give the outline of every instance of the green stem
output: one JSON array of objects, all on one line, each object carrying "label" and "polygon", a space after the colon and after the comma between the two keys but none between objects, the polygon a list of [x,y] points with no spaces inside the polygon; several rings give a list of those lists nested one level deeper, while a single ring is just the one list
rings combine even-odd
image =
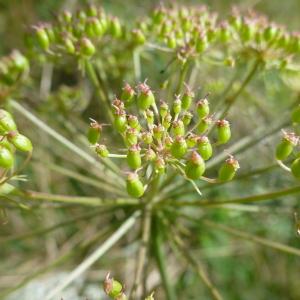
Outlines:
[{"label": "green stem", "polygon": [[76,204],[92,206],[107,206],[138,205],[140,202],[135,199],[120,198],[116,199],[105,199],[97,197],[87,197],[75,196],[61,195],[44,193],[32,191],[24,191],[21,196],[30,199],[28,200],[47,201],[60,202],[68,204]]},{"label": "green stem", "polygon": [[200,199],[196,201],[175,201],[177,202],[172,201],[172,205],[181,207],[184,206],[194,206],[201,207],[230,204],[239,203],[245,203],[258,202],[268,200],[272,200],[272,199],[290,195],[300,193],[300,186],[295,186],[295,187],[284,189],[278,191],[267,193],[256,195],[228,200],[214,201],[210,200],[206,200]]},{"label": "green stem", "polygon": [[248,74],[245,78],[241,84],[240,88],[231,96],[227,97],[225,101],[226,104],[225,107],[222,112],[218,117],[218,118],[223,119],[227,114],[230,109],[234,104],[237,100],[240,95],[253,78],[255,75],[261,64],[261,60],[259,59],[257,59],[254,63],[253,67],[250,70]]},{"label": "green stem", "polygon": [[95,88],[97,96],[100,101],[100,104],[103,105],[108,115],[109,119],[109,120],[112,124],[114,119],[111,109],[111,107],[109,106],[107,97],[103,91],[100,82],[98,78],[95,70],[94,67],[90,61],[86,61],[85,63],[86,67],[86,70],[89,77]]},{"label": "green stem", "polygon": [[187,60],[181,68],[180,74],[176,90],[176,94],[178,95],[182,91],[183,85],[184,85],[188,70],[189,66],[189,62]]},{"label": "green stem", "polygon": [[233,235],[239,238],[245,239],[245,240],[249,241],[254,242],[263,246],[266,246],[286,253],[295,255],[300,256],[300,250],[296,248],[288,246],[284,244],[276,242],[247,233],[227,226],[226,225],[218,224],[214,222],[206,220],[202,222],[207,226],[213,228],[219,229],[225,232]]},{"label": "green stem", "polygon": [[87,219],[91,219],[99,215],[108,211],[110,211],[110,209],[105,211],[101,210],[98,210],[91,212],[79,215],[74,218],[55,224],[55,225],[40,229],[35,230],[28,232],[2,238],[0,238],[1,243],[8,242],[13,242],[26,239],[31,238],[37,235],[41,236],[49,233],[57,229],[70,225],[74,225],[76,221],[79,221]]},{"label": "green stem", "polygon": [[161,228],[159,218],[156,217],[153,222],[153,241],[154,253],[161,277],[166,294],[166,299],[169,300],[175,300],[177,299],[176,294],[170,281],[166,265],[166,258],[163,249],[163,240]]},{"label": "green stem", "polygon": [[10,99],[10,103],[13,108],[27,118],[31,122],[36,125],[39,129],[46,133],[60,143],[65,147],[98,169],[102,171],[103,175],[101,177],[102,180],[111,185],[114,185],[118,190],[121,187],[117,184],[124,184],[124,180],[120,177],[113,173],[108,170],[101,164],[92,156],[70,141],[58,132],[49,126],[47,124],[37,117],[26,108],[14,100]]},{"label": "green stem", "polygon": [[202,280],[205,285],[209,290],[213,299],[217,300],[221,300],[223,299],[221,295],[214,284],[212,283],[205,270],[201,263],[193,257],[185,247],[184,244],[183,240],[181,239],[179,235],[178,235],[173,232],[172,236],[175,244],[178,248],[178,249],[186,260],[195,270],[200,279]]}]

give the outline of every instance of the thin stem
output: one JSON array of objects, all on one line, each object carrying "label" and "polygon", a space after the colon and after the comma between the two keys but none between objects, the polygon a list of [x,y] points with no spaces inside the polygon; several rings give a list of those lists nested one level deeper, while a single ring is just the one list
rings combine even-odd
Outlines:
[{"label": "thin stem", "polygon": [[140,54],[140,50],[139,48],[135,48],[133,51],[133,63],[134,69],[135,79],[138,83],[141,79],[141,69]]},{"label": "thin stem", "polygon": [[227,97],[225,101],[227,103],[226,104],[222,112],[216,117],[222,119],[227,115],[227,114],[230,109],[234,104],[237,100],[240,95],[253,78],[255,75],[261,64],[261,60],[259,59],[257,59],[254,63],[253,67],[250,70],[248,74],[242,82],[238,90],[231,96]]},{"label": "thin stem", "polygon": [[187,74],[189,66],[189,62],[187,60],[181,68],[180,73],[180,74],[176,90],[176,93],[174,94],[178,95],[180,94],[184,84]]},{"label": "thin stem", "polygon": [[126,198],[108,199],[104,199],[97,197],[87,197],[75,196],[61,195],[44,193],[33,191],[24,191],[21,196],[27,198],[30,200],[43,201],[60,202],[68,204],[76,204],[92,206],[110,206],[135,205],[139,205],[139,201],[135,199]]},{"label": "thin stem", "polygon": [[111,153],[107,156],[110,158],[127,158],[127,155],[125,154],[115,154]]},{"label": "thin stem", "polygon": [[48,164],[44,162],[43,161],[43,166],[45,166],[49,168],[49,169],[53,171],[64,175],[77,180],[82,183],[95,187],[103,191],[112,192],[116,195],[124,197],[126,195],[127,195],[125,191],[117,190],[115,187],[101,182],[97,179],[80,174],[80,172],[73,171],[65,168],[66,167],[61,167],[57,165],[53,164]]},{"label": "thin stem", "polygon": [[278,250],[286,253],[295,255],[300,256],[300,250],[296,248],[288,246],[284,244],[276,242],[260,237],[232,228],[222,224],[218,224],[214,222],[206,220],[202,222],[207,226],[213,228],[219,229],[223,231],[238,237],[246,240],[252,242]]},{"label": "thin stem", "polygon": [[97,95],[98,99],[100,100],[100,104],[103,105],[106,111],[108,116],[111,123],[113,123],[114,118],[111,110],[111,107],[109,106],[107,97],[103,91],[103,90],[100,83],[93,65],[90,61],[87,60],[85,63],[86,67],[86,70],[89,77],[95,88]]},{"label": "thin stem", "polygon": [[121,188],[115,184],[113,179],[112,181],[109,177],[114,178],[118,182],[122,182],[123,184],[122,178],[118,177],[113,173],[105,169],[102,164],[101,164],[92,156],[83,150],[53,129],[33,114],[27,109],[23,106],[18,103],[14,100],[10,101],[11,106],[39,128],[56,140],[71,151],[100,170],[102,170],[104,174],[101,178],[104,181],[108,183],[116,186],[116,188]]},{"label": "thin stem", "polygon": [[[31,238],[37,235],[41,236],[42,235],[47,234],[57,229],[70,225],[74,225],[76,221],[79,221],[87,219],[91,219],[97,216],[101,213],[101,214],[106,212],[102,210],[103,209],[79,215],[74,218],[72,218],[69,220],[58,223],[52,226],[40,229],[34,230],[33,231],[19,234],[18,235],[5,237],[0,239],[1,243],[8,242],[12,242],[26,239]],[[106,210],[109,211],[111,210]]]},{"label": "thin stem", "polygon": [[[170,234],[170,238],[174,243],[176,247],[185,259],[195,270],[200,278],[209,290],[213,299],[217,300],[221,300],[223,299],[221,295],[213,283],[212,283],[200,261],[195,259],[189,252],[189,251],[186,247],[184,242],[174,229],[172,229]],[[170,226],[169,222],[167,226]],[[166,221],[165,217],[164,220]]]},{"label": "thin stem", "polygon": [[74,269],[67,277],[67,278],[51,291],[49,293],[45,298],[45,300],[49,300],[55,297],[71,283],[77,278],[81,276],[85,272],[101,257],[113,246],[133,227],[136,221],[140,214],[137,210],[133,215],[128,218],[113,234],[102,244],[87,258]]},{"label": "thin stem", "polygon": [[277,164],[284,170],[288,172],[291,172],[291,168],[290,168],[283,163],[282,161],[278,160],[277,159]]},{"label": "thin stem", "polygon": [[201,207],[218,205],[240,203],[247,203],[264,201],[268,200],[272,200],[272,199],[299,193],[300,191],[300,186],[295,186],[295,187],[284,189],[278,191],[267,193],[256,195],[244,197],[228,200],[214,201],[210,200],[206,200],[200,199],[196,201],[175,201],[177,202],[172,201],[172,205],[177,206],[196,206]]},{"label": "thin stem", "polygon": [[146,259],[147,251],[150,237],[151,227],[151,205],[148,203],[145,208],[142,220],[142,235],[139,253],[138,254],[136,271],[135,275],[135,279],[132,290],[131,294],[131,298],[134,299],[138,299],[137,295],[139,295],[140,289],[142,285]]},{"label": "thin stem", "polygon": [[161,229],[159,225],[160,223],[158,218],[155,218],[155,220],[153,223],[153,242],[154,252],[156,260],[160,273],[161,278],[166,294],[166,299],[169,300],[175,300],[177,299],[176,294],[169,278],[166,263],[166,259],[163,248],[163,240],[162,233]]}]

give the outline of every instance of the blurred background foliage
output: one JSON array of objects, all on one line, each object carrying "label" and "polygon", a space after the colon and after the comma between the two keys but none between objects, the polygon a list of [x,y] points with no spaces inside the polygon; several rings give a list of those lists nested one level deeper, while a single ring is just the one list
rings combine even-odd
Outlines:
[{"label": "blurred background foliage", "polygon": [[[102,225],[105,221],[105,213],[102,220],[95,218],[83,218],[48,234],[34,235],[28,238],[17,238],[24,233],[33,231],[39,228],[45,228],[83,214],[91,214],[90,210],[76,207],[65,207],[53,204],[43,204],[28,212],[23,210],[7,215],[8,226],[2,225],[0,231],[0,291],[25,285],[31,278],[40,273],[56,274],[59,269],[70,270],[94,247],[100,236],[107,236],[111,231],[103,232]],[[191,241],[194,253],[204,261],[216,285],[222,292],[224,299],[250,300],[254,299],[295,300],[300,299],[299,271],[300,267],[299,257],[277,251],[230,235],[217,228],[209,228],[200,223],[193,226]],[[94,108],[89,102],[91,91],[72,65],[64,65],[58,72],[48,101],[35,96],[30,99],[35,83],[27,92],[27,104],[44,114],[44,119],[71,139],[74,132],[79,132],[83,136],[89,116],[94,115]],[[299,248],[300,240],[296,233],[293,211],[300,211],[298,196],[288,196],[267,205],[254,206],[245,211],[226,209],[206,209],[205,216],[236,228]],[[293,102],[298,91],[290,91],[278,75],[272,72],[265,72],[257,77],[245,97],[248,101],[242,101],[230,112],[230,119],[234,120],[234,139],[237,140],[255,129],[258,123],[265,127]],[[26,172],[30,181],[25,184],[37,190],[74,195],[98,195],[94,188],[81,183],[71,176],[66,177],[63,170],[59,169],[62,164],[72,169],[75,157],[66,153],[65,149],[49,140],[38,130],[34,129],[20,117],[20,123],[24,122],[27,133],[36,143],[43,143],[43,148],[36,147],[34,160]],[[0,54],[5,56],[12,48],[24,49],[23,41],[26,27],[41,20],[52,20],[55,13],[60,10],[76,8],[90,2],[71,0],[9,0],[0,0]],[[232,5],[237,5],[243,10],[254,9],[267,15],[272,20],[283,24],[292,31],[300,29],[299,16],[300,0],[289,0],[283,1],[265,0],[233,1],[206,1],[177,1],[185,5],[207,4],[211,9],[225,15],[229,13]],[[266,192],[273,189],[295,185],[295,180],[278,168],[272,168],[263,175],[230,183],[225,188],[220,187],[205,191],[205,196],[231,198]],[[104,275],[103,270],[110,270],[130,286],[133,273],[134,254],[124,263],[129,266],[127,270],[117,267],[124,264],[121,248],[112,250],[83,281],[87,283],[94,283],[97,288]],[[144,15],[160,1],[115,0],[94,2],[102,4],[108,12],[130,21]],[[274,144],[278,136],[264,139],[257,147],[246,150],[240,158],[242,166],[241,170],[262,167],[273,163]],[[209,299],[209,295],[201,286],[193,270],[186,268],[175,281],[178,299]],[[215,92],[222,90],[225,83],[232,75],[220,68],[209,69],[202,68],[201,77],[207,76],[203,89]],[[157,79],[156,85],[161,80],[157,74],[161,68],[161,61],[157,60],[154,65],[148,62],[146,76]],[[111,88],[115,91],[120,88],[117,84],[121,81],[116,79],[123,76],[122,68],[127,69],[126,58],[123,66],[119,66],[119,73],[112,77]],[[129,254],[136,251],[137,246],[129,235],[126,250]],[[76,170],[84,176],[88,173],[84,162],[76,161]],[[176,274],[176,264],[182,264],[178,256],[174,261],[170,262],[170,272]],[[109,221],[118,226],[122,211]],[[87,295],[86,284],[77,295]],[[156,299],[164,299],[158,288]],[[50,264],[55,257],[63,257],[54,264]],[[40,77],[39,71],[34,69],[33,76]],[[80,243],[83,235],[87,238],[84,243]],[[268,90],[261,97],[264,87]],[[74,118],[68,114],[74,111]],[[66,115],[69,122],[63,122]],[[77,89],[68,87],[76,85]],[[71,126],[76,122],[76,128]],[[71,251],[75,247],[78,251]]]}]

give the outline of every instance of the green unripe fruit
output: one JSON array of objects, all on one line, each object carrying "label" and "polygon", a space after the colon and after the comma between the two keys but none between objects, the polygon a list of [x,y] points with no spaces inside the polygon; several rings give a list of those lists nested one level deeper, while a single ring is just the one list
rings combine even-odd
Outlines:
[{"label": "green unripe fruit", "polygon": [[295,123],[300,123],[300,105],[297,106],[297,107],[293,109],[292,114],[292,122]]},{"label": "green unripe fruit", "polygon": [[173,111],[175,115],[178,115],[181,111],[182,104],[180,99],[178,98],[176,99],[175,100],[173,104]]},{"label": "green unripe fruit", "polygon": [[206,132],[211,124],[212,124],[212,118],[208,117],[201,119],[197,127],[197,130],[199,134],[202,134]]},{"label": "green unripe fruit", "polygon": [[245,42],[247,42],[253,39],[255,35],[256,30],[255,28],[255,24],[249,20],[247,20],[242,24],[241,29],[240,36],[242,41]]},{"label": "green unripe fruit", "polygon": [[0,167],[6,169],[8,169],[12,167],[14,163],[14,157],[12,153],[6,147],[0,146]]},{"label": "green unripe fruit", "polygon": [[131,146],[127,153],[127,163],[130,168],[134,170],[140,168],[142,163],[141,158],[140,152],[140,148],[138,145],[135,145]]},{"label": "green unripe fruit", "polygon": [[300,158],[298,158],[294,160],[291,166],[291,171],[294,177],[297,177],[295,178],[300,179]]},{"label": "green unripe fruit", "polygon": [[133,42],[137,45],[142,45],[144,44],[146,40],[145,36],[141,30],[139,29],[135,29],[133,30],[132,31],[132,36]]},{"label": "green unripe fruit", "polygon": [[211,144],[209,140],[206,136],[201,136],[197,141],[198,152],[204,160],[206,160],[210,159],[213,153],[212,145]]},{"label": "green unripe fruit", "polygon": [[8,112],[2,109],[0,109],[0,131],[1,133],[5,133],[7,131],[15,131],[17,130],[17,126],[11,114]]},{"label": "green unripe fruit", "polygon": [[103,158],[105,158],[109,156],[109,152],[106,146],[104,145],[96,144],[95,150],[98,155]]},{"label": "green unripe fruit", "polygon": [[281,142],[277,145],[276,150],[276,159],[279,160],[284,160],[292,153],[294,148],[298,143],[298,137],[296,137],[294,133],[285,133],[283,137]]},{"label": "green unripe fruit", "polygon": [[164,140],[164,145],[166,149],[170,149],[173,143],[173,142],[172,138],[168,135],[167,135]]},{"label": "green unripe fruit", "polygon": [[122,36],[122,28],[118,18],[114,17],[111,19],[110,26],[110,31],[113,37],[118,38]]},{"label": "green unripe fruit", "polygon": [[187,144],[185,140],[182,136],[177,136],[171,147],[171,152],[172,156],[178,159],[182,158],[186,153],[187,151]]},{"label": "green unripe fruit", "polygon": [[181,120],[177,120],[172,123],[172,130],[174,134],[174,135],[179,136],[183,136],[185,134],[185,130],[183,122]]},{"label": "green unripe fruit", "polygon": [[231,37],[231,34],[227,23],[222,23],[224,24],[221,24],[219,31],[219,38],[221,42],[225,43],[229,41]]},{"label": "green unripe fruit", "polygon": [[130,146],[135,145],[138,143],[138,131],[134,128],[128,128],[125,133],[125,140],[126,144]]},{"label": "green unripe fruit", "polygon": [[146,110],[150,108],[150,106],[154,104],[155,102],[155,98],[150,88],[144,83],[143,83],[138,86],[139,90],[139,93],[137,99],[137,103],[140,110]]},{"label": "green unripe fruit", "polygon": [[93,120],[90,124],[87,135],[88,139],[89,142],[93,145],[97,143],[100,138],[101,134],[102,127],[98,122]]},{"label": "green unripe fruit", "polygon": [[97,7],[92,4],[88,5],[87,11],[87,15],[91,17],[96,17],[98,13],[97,8]]},{"label": "green unripe fruit", "polygon": [[196,40],[195,44],[195,48],[197,53],[201,53],[207,48],[208,44],[207,38],[206,35],[201,34],[201,36],[199,36]]},{"label": "green unripe fruit", "polygon": [[95,36],[99,37],[103,35],[104,31],[104,29],[102,23],[95,17],[90,20],[91,27],[94,34],[94,36]]},{"label": "green unripe fruit", "polygon": [[114,126],[119,133],[123,133],[126,129],[127,124],[126,113],[125,115],[124,111],[120,111],[116,113],[114,117]]},{"label": "green unripe fruit", "polygon": [[14,149],[12,145],[7,139],[8,138],[4,138],[2,137],[0,141],[0,147],[4,147],[8,149],[9,151],[13,153]]},{"label": "green unripe fruit", "polygon": [[174,34],[172,34],[166,38],[166,43],[169,48],[174,49],[176,48],[177,44],[176,38]]},{"label": "green unripe fruit", "polygon": [[231,134],[230,123],[226,120],[222,119],[224,120],[218,120],[217,123],[217,139],[219,144],[223,144],[227,143],[230,139],[231,138]]},{"label": "green unripe fruit", "polygon": [[166,165],[164,159],[160,157],[159,157],[155,160],[154,164],[154,168],[156,173],[161,174],[165,173],[166,167]]},{"label": "green unripe fruit", "polygon": [[239,164],[237,160],[231,156],[225,161],[219,170],[218,175],[218,179],[221,181],[229,181],[233,179],[236,173],[236,172],[239,168]]},{"label": "green unripe fruit", "polygon": [[167,130],[169,129],[171,125],[172,117],[170,113],[169,113],[163,118],[162,123],[163,127]]},{"label": "green unripe fruit", "polygon": [[46,28],[41,27],[37,27],[39,28],[36,28],[36,33],[37,41],[40,47],[44,50],[48,50],[50,45],[50,43],[48,35],[45,29]]},{"label": "green unripe fruit", "polygon": [[151,126],[154,124],[154,114],[152,110],[148,109],[146,111],[146,120],[148,125]]},{"label": "green unripe fruit", "polygon": [[129,173],[126,181],[126,185],[127,193],[131,196],[137,198],[141,197],[144,193],[144,187],[142,183],[139,178],[138,174],[136,173]]},{"label": "green unripe fruit", "polygon": [[156,154],[154,150],[150,148],[145,152],[145,157],[144,157],[146,161],[154,161],[156,158]]},{"label": "green unripe fruit", "polygon": [[160,125],[154,125],[153,128],[153,134],[154,138],[158,141],[162,141],[161,140],[165,131],[165,129],[162,125],[158,124]]},{"label": "green unripe fruit", "polygon": [[197,113],[200,119],[204,118],[208,116],[210,111],[209,106],[208,100],[205,98],[203,99],[198,101],[196,105],[196,106]]},{"label": "green unripe fruit", "polygon": [[23,72],[29,68],[29,63],[26,57],[19,52],[20,51],[14,50],[10,56],[12,63],[13,69],[18,72]]},{"label": "green unripe fruit", "polygon": [[32,144],[29,138],[15,131],[12,131],[11,133],[10,131],[7,137],[9,142],[13,144],[17,150],[19,150],[25,152],[31,152],[33,148]]},{"label": "green unripe fruit", "polygon": [[140,127],[140,125],[137,117],[133,115],[129,115],[127,118],[128,125],[133,128],[139,129]]},{"label": "green unripe fruit", "polygon": [[144,143],[149,145],[150,144],[153,142],[153,137],[151,133],[152,132],[143,132],[141,136],[141,138]]},{"label": "green unripe fruit", "polygon": [[106,294],[113,299],[115,299],[121,295],[123,290],[123,286],[122,285],[119,281],[115,280],[114,279],[109,277],[110,274],[108,273],[103,284],[103,287]]},{"label": "green unripe fruit", "polygon": [[167,103],[162,101],[160,105],[160,107],[159,112],[162,119],[164,119],[168,113],[169,111],[169,107]]},{"label": "green unripe fruit", "polygon": [[265,41],[268,42],[269,42],[275,38],[278,32],[278,30],[274,25],[270,25],[268,26],[264,29],[263,36]]},{"label": "green unripe fruit", "polygon": [[123,90],[121,96],[121,100],[124,101],[127,106],[131,104],[134,98],[135,93],[133,88],[132,88],[127,82],[123,88]]},{"label": "green unripe fruit", "polygon": [[188,110],[190,108],[192,101],[194,97],[194,93],[190,90],[188,86],[186,86],[186,90],[181,99],[182,103],[182,105],[181,105],[183,110]]},{"label": "green unripe fruit", "polygon": [[198,179],[202,176],[205,171],[205,163],[201,156],[195,151],[193,152],[192,152],[191,156],[188,160],[185,169],[185,173],[188,179],[196,180]]},{"label": "green unripe fruit", "polygon": [[188,126],[191,122],[193,115],[193,114],[187,111],[187,112],[184,113],[182,117],[182,121],[184,125],[184,126]]},{"label": "green unripe fruit", "polygon": [[64,42],[63,40],[65,51],[69,54],[74,54],[76,49],[75,48],[75,47],[71,39],[67,38],[65,40],[64,38]]},{"label": "green unripe fruit", "polygon": [[79,43],[79,50],[81,55],[88,57],[90,57],[94,55],[96,50],[94,45],[93,44],[89,39],[84,37],[84,38],[81,39]]},{"label": "green unripe fruit", "polygon": [[196,146],[197,142],[199,137],[196,135],[192,133],[191,133],[187,136],[186,140],[188,148],[192,148]]}]

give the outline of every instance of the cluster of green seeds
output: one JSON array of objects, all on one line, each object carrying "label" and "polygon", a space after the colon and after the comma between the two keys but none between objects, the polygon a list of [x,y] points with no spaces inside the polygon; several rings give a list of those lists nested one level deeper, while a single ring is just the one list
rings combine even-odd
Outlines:
[{"label": "cluster of green seeds", "polygon": [[155,9],[150,17],[138,23],[138,27],[144,34],[148,42],[158,43],[171,49],[179,48],[183,48],[188,52],[194,54],[199,54],[214,47],[220,48],[220,50],[226,49],[227,57],[223,62],[231,64],[235,61],[230,60],[232,54],[240,54],[246,50],[248,54],[263,53],[262,59],[273,59],[282,58],[300,52],[300,37],[298,33],[291,33],[286,31],[282,26],[269,22],[265,16],[260,16],[252,11],[243,16],[234,8],[232,14],[226,19],[222,19],[215,13],[210,11],[204,6],[192,7],[173,5],[168,6],[161,6]]},{"label": "cluster of green seeds", "polygon": [[10,87],[14,85],[28,72],[29,68],[29,63],[26,57],[16,50],[15,50],[9,55],[1,58],[0,61],[0,85],[6,86]]},{"label": "cluster of green seeds", "polygon": [[[127,177],[127,193],[133,197],[140,197],[144,194],[145,188],[143,182],[139,173],[146,174],[149,169],[156,175],[162,175],[166,173],[169,166],[189,180],[205,179],[205,162],[213,156],[215,146],[227,144],[231,137],[230,123],[224,119],[215,121],[211,115],[209,103],[206,97],[196,100],[193,92],[187,87],[183,95],[176,95],[171,107],[163,100],[158,104],[151,88],[145,82],[138,84],[135,89],[126,83],[119,98],[113,99],[112,106],[114,117],[114,127],[120,134],[126,148],[126,154],[111,154],[105,144],[99,144],[103,126],[92,119],[88,133],[89,142],[93,145],[97,154],[102,157],[119,157],[126,158],[127,164],[130,170]],[[223,164],[219,170],[219,178],[213,180],[227,181],[233,178],[239,166],[238,160],[230,156]],[[208,138],[208,133],[213,126],[213,141]],[[137,107],[137,114],[128,113],[134,111]]]},{"label": "cluster of green seeds", "polygon": [[22,152],[26,152],[28,153],[32,152],[33,147],[31,141],[27,137],[23,135],[18,132],[17,126],[11,114],[5,110],[0,109],[0,167],[6,170],[12,168],[14,164],[15,156],[15,151],[18,150]]},{"label": "cluster of green seeds", "polygon": [[103,9],[91,5],[84,9],[79,10],[74,14],[68,11],[65,11],[58,15],[55,24],[43,23],[33,27],[27,36],[25,41],[28,48],[32,50],[42,50],[46,53],[56,55],[68,54],[87,59],[94,55],[98,46],[101,41],[107,42],[109,37],[120,40],[124,40],[136,44],[144,43],[144,38],[139,30],[134,30],[129,33],[117,17],[106,14]]}]

